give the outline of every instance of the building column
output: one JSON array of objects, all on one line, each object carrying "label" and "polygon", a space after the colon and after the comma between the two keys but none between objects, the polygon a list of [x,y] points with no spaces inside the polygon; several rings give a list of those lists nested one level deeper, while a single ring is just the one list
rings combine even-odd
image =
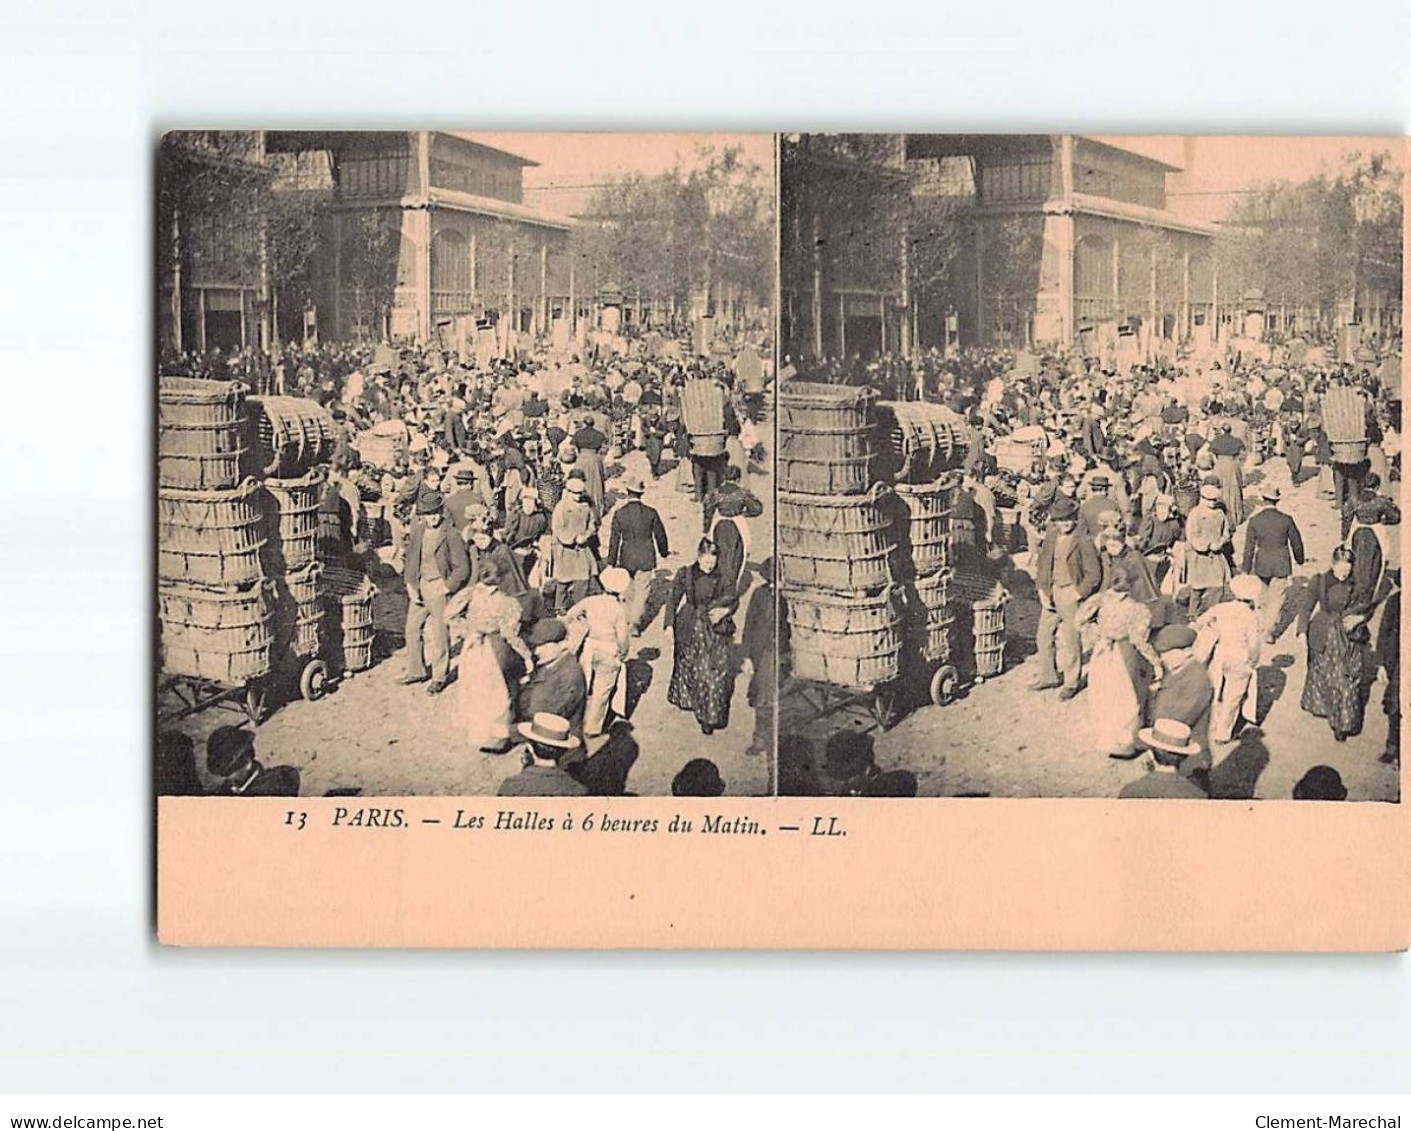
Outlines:
[{"label": "building column", "polygon": [[472,306],[476,300],[477,286],[477,237],[473,222],[468,240],[469,276],[470,299]]},{"label": "building column", "polygon": [[1183,268],[1181,322],[1181,336],[1184,339],[1192,336],[1190,293],[1190,252],[1188,248],[1183,251]]},{"label": "building column", "polygon": [[416,292],[417,312],[417,338],[420,343],[429,343],[432,335],[430,250],[432,229],[429,194],[430,183],[429,160],[429,130],[415,131],[415,146],[418,174],[418,181],[413,226],[417,236]]},{"label": "building column", "polygon": [[179,208],[174,206],[172,216],[171,241],[172,253],[172,311],[173,323],[171,342],[177,354],[183,353],[181,248]]},{"label": "building column", "polygon": [[839,292],[838,299],[838,348],[840,357],[846,357],[847,353],[846,320],[846,295]]},{"label": "building column", "polygon": [[1075,283],[1075,221],[1071,211],[1055,218],[1053,231],[1057,245],[1057,259],[1059,269],[1057,303],[1060,326],[1060,345],[1071,348],[1076,342],[1074,289]]},{"label": "building column", "polygon": [[986,322],[985,299],[985,276],[984,272],[985,250],[985,243],[983,221],[976,220],[974,228],[975,262],[975,312],[974,345],[983,346],[989,342],[989,336]]},{"label": "building column", "polygon": [[823,298],[822,267],[820,243],[820,217],[815,209],[811,217],[812,277],[811,313],[813,345],[813,357],[819,361],[824,355],[822,318],[823,314]]}]

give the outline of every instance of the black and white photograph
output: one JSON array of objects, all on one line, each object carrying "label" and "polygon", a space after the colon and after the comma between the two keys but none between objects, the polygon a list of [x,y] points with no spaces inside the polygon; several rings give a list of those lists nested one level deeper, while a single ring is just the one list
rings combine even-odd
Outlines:
[{"label": "black and white photograph", "polygon": [[785,795],[1399,801],[1403,144],[1399,138],[907,134],[785,134],[780,141],[780,343],[777,505],[781,643],[779,789]]},{"label": "black and white photograph", "polygon": [[158,145],[156,184],[156,584],[158,793],[169,795],[317,796],[516,795],[760,796],[772,792],[774,714],[773,457],[775,150],[772,134],[487,134],[451,131],[223,131],[169,131]]}]

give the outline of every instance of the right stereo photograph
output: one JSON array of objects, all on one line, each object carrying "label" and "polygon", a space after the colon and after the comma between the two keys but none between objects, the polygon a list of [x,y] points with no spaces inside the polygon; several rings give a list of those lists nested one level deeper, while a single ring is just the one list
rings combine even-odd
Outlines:
[{"label": "right stereo photograph", "polygon": [[787,134],[780,138],[780,300],[776,518],[780,651],[778,791],[787,795],[1399,802],[1403,138],[875,134]]}]

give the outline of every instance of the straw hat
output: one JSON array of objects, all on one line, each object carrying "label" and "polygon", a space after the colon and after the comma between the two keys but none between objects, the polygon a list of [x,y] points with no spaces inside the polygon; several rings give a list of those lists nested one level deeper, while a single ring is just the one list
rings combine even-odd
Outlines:
[{"label": "straw hat", "polygon": [[538,712],[533,715],[531,722],[518,724],[517,728],[520,734],[535,744],[567,750],[576,749],[581,741],[570,732],[570,724],[566,718],[546,712]]},{"label": "straw hat", "polygon": [[1138,738],[1147,746],[1172,753],[1187,756],[1199,753],[1200,745],[1192,740],[1191,727],[1177,720],[1166,718],[1157,718],[1151,727],[1141,728],[1138,732]]},{"label": "straw hat", "polygon": [[1243,574],[1232,578],[1229,584],[1230,590],[1236,600],[1253,603],[1258,601],[1263,589],[1262,581],[1252,575]]}]

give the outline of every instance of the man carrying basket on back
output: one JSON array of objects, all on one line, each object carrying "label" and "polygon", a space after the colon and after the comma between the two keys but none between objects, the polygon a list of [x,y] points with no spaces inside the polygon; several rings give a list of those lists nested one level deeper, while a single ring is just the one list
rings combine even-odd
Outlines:
[{"label": "man carrying basket on back", "polygon": [[729,435],[738,435],[740,428],[725,385],[713,377],[696,377],[687,381],[681,393],[681,414],[689,442],[689,456],[692,467],[695,500],[700,504],[724,481],[728,458],[725,441]]}]

